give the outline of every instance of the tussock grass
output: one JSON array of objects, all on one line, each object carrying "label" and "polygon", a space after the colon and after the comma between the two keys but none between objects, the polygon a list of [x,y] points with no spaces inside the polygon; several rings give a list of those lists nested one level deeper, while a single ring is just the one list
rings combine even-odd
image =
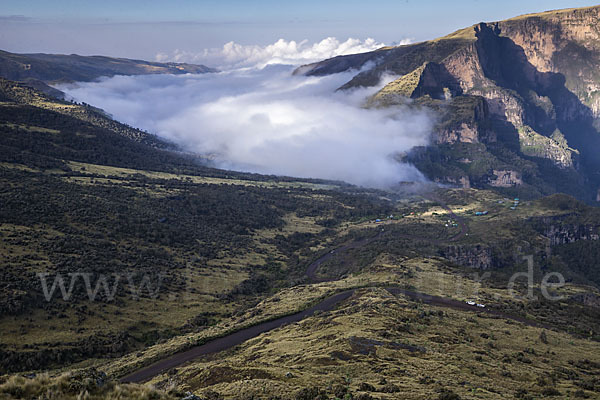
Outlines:
[{"label": "tussock grass", "polygon": [[170,400],[176,397],[148,386],[131,384],[123,385],[106,380],[105,376],[95,371],[91,373],[87,372],[68,373],[53,377],[48,374],[42,374],[31,377],[25,377],[17,375],[9,377],[6,382],[0,384],[0,399],[5,399],[76,400],[114,399],[127,400]]}]

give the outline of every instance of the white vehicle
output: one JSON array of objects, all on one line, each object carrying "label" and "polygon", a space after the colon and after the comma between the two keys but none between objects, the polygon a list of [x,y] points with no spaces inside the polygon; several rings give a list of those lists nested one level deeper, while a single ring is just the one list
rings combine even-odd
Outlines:
[{"label": "white vehicle", "polygon": [[483,304],[477,303],[476,306],[482,308],[484,308],[487,307]]},{"label": "white vehicle", "polygon": [[474,301],[466,301],[467,304],[473,306],[477,305],[476,304]]}]

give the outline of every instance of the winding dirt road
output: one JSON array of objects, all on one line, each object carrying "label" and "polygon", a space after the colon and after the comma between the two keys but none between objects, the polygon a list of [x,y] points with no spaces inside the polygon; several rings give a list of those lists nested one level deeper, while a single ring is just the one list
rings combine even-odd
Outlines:
[{"label": "winding dirt road", "polygon": [[248,328],[243,329],[223,337],[212,340],[202,345],[197,346],[185,351],[173,355],[132,373],[120,379],[122,383],[131,382],[144,382],[174,367],[181,365],[194,359],[200,356],[222,351],[240,344],[261,334],[290,323],[298,322],[308,316],[312,315],[317,311],[328,311],[332,309],[339,303],[349,298],[354,292],[354,290],[348,290],[329,297],[325,299],[316,305],[298,313],[262,323]]},{"label": "winding dirt road", "polygon": [[[140,369],[120,379],[124,383],[138,383],[146,381],[170,369],[181,365],[201,356],[222,351],[240,344],[261,334],[290,323],[297,322],[313,314],[317,311],[328,311],[333,309],[340,303],[349,298],[355,293],[356,289],[352,289],[332,295],[319,303],[305,310],[292,315],[282,317],[240,330],[220,338],[213,339],[206,343],[178,353]],[[448,298],[439,297],[395,287],[386,287],[387,291],[394,295],[403,295],[415,300],[432,305],[446,307],[468,312],[483,313],[517,321],[530,326],[541,326],[533,321],[513,316],[487,308],[481,308]],[[310,264],[306,270],[306,274],[312,282],[318,282],[316,272],[322,264],[336,255],[357,248],[362,247],[378,239],[385,232],[379,231],[375,236],[350,243],[331,251]],[[438,199],[430,198],[440,204],[458,223],[461,231],[449,239],[441,240],[424,239],[437,243],[457,240],[467,233],[467,227],[463,220],[459,217],[446,205]]]},{"label": "winding dirt road", "polygon": [[[317,311],[329,311],[333,309],[340,303],[351,297],[357,289],[351,289],[331,296],[316,305],[298,313],[269,321],[244,329],[173,355],[136,371],[120,379],[121,383],[139,383],[144,382],[170,369],[184,364],[201,356],[222,351],[238,345],[261,334],[290,323],[297,322],[313,314]],[[486,308],[471,306],[463,302],[447,298],[432,296],[419,292],[412,291],[396,287],[385,287],[387,291],[394,295],[403,295],[426,304],[482,314],[493,315],[500,318],[511,319],[529,326],[540,327],[546,327],[529,320]]]}]

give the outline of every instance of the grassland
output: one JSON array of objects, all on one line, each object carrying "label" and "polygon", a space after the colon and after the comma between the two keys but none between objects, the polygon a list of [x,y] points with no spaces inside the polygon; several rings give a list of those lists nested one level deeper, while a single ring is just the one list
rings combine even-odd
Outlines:
[{"label": "grassland", "polygon": [[205,66],[182,63],[162,63],[128,59],[97,56],[63,55],[45,54],[41,53],[33,54],[18,54],[0,51],[0,61],[2,77],[15,81],[24,81],[33,87],[50,89],[50,87],[45,87],[44,83],[93,81],[102,77],[118,75],[166,74],[200,73],[215,72],[216,70]]},{"label": "grassland", "polygon": [[[51,349],[91,333],[113,339],[104,321],[110,320],[110,332],[128,331],[133,337],[148,337],[145,348],[123,350],[127,354],[114,360],[88,359],[70,366],[85,373],[92,366],[107,373],[110,381],[142,366],[199,343],[260,322],[297,311],[334,292],[350,288],[362,288],[356,296],[336,310],[269,332],[236,348],[186,365],[154,379],[150,384],[162,391],[163,398],[188,391],[234,399],[268,396],[296,399],[318,388],[332,396],[347,392],[358,398],[436,398],[452,392],[463,398],[490,398],[558,393],[565,396],[594,395],[598,344],[588,332],[598,330],[593,312],[586,318],[579,318],[585,310],[572,299],[555,305],[512,298],[500,283],[506,274],[524,267],[516,262],[491,280],[477,281],[474,270],[454,264],[438,255],[446,246],[423,245],[427,239],[452,238],[457,228],[448,224],[449,214],[438,202],[418,197],[398,203],[394,209],[364,217],[342,219],[331,229],[318,224],[323,213],[312,215],[296,211],[280,214],[281,225],[252,231],[249,250],[236,254],[221,253],[201,267],[184,268],[183,281],[192,283],[174,297],[162,296],[157,300],[122,301],[118,304],[87,305],[87,311],[65,309],[63,318],[44,321],[48,314],[42,310],[2,320],[4,348]],[[448,245],[500,247],[511,242],[506,251],[514,251],[526,242],[532,250],[546,249],[543,234],[524,221],[570,218],[577,223],[598,223],[595,211],[567,197],[522,202],[513,210],[512,201],[497,193],[477,190],[447,190],[436,193],[468,226],[468,234]],[[127,187],[135,193],[163,199],[173,194],[165,183],[175,181],[184,185],[253,188],[275,194],[279,186],[235,180],[210,184],[198,176],[175,176],[83,163],[69,163],[70,171],[83,171],[79,180],[61,170],[32,170],[16,164],[6,169],[48,176],[75,187]],[[264,266],[275,262],[291,277],[317,255],[381,228],[388,233],[366,247],[334,259],[320,272],[335,281],[276,288],[247,298],[222,296],[234,292],[254,274],[246,265]],[[555,323],[556,331],[532,327],[498,318],[478,317],[467,312],[421,304],[408,298],[391,296],[383,287],[394,285],[463,301],[472,299],[503,311],[547,323]],[[336,192],[290,186],[284,190],[300,190],[299,199],[328,203]],[[599,294],[595,288],[575,281],[556,291],[568,299],[583,293]],[[277,244],[276,238],[290,239],[298,235],[309,235],[293,253]],[[26,239],[30,227],[4,224],[2,234]],[[1,388],[22,387],[37,385],[22,378],[13,378]],[[25,247],[5,241],[13,253],[26,255]],[[189,257],[172,248],[168,251],[185,264]],[[47,228],[44,234],[55,241],[61,230]],[[58,371],[41,386],[46,387],[61,379]],[[153,388],[134,385],[129,390],[152,393]],[[340,202],[345,206],[332,211],[353,210],[354,206]],[[76,328],[66,331],[60,327],[65,323]],[[475,211],[488,210],[486,216],[476,216]],[[291,263],[288,255],[296,253],[297,260]],[[194,325],[200,315],[204,325]],[[539,293],[537,274],[534,290]],[[440,371],[434,375],[423,371]],[[268,279],[281,279],[267,274]]]},{"label": "grassland", "polygon": [[[317,315],[301,322],[277,329],[225,352],[198,360],[156,378],[150,383],[166,390],[191,391],[198,394],[216,392],[229,399],[239,399],[265,396],[302,399],[302,393],[318,388],[329,396],[341,398],[348,392],[356,397],[369,395],[387,399],[402,398],[411,399],[440,398],[444,391],[453,392],[466,399],[530,396],[537,397],[555,393],[567,398],[575,394],[594,395],[594,376],[599,373],[598,343],[563,332],[531,327],[512,321],[427,305],[402,297],[395,297],[382,288],[364,288],[334,311]],[[238,327],[254,320],[295,310],[299,300],[309,302],[329,292],[351,287],[393,284],[415,286],[422,290],[448,295],[450,286],[462,287],[462,295],[478,293],[478,299],[493,307],[504,300],[505,291],[485,286],[470,278],[457,276],[439,260],[419,258],[390,263],[379,262],[361,274],[337,281],[287,289],[262,302],[235,322]],[[125,359],[111,365],[119,366]],[[198,336],[187,339],[196,342]]]},{"label": "grassland", "polygon": [[[58,169],[43,170],[5,162],[2,168],[3,182],[14,192],[29,193],[28,205],[21,211],[54,208],[57,212],[31,215],[27,218],[6,214],[0,228],[5,280],[13,283],[7,288],[5,301],[11,306],[5,310],[1,327],[3,350],[13,357],[29,357],[47,350],[57,352],[61,347],[66,352],[90,339],[105,349],[93,349],[95,353],[111,352],[111,341],[119,343],[115,354],[168,338],[178,330],[194,330],[232,313],[261,292],[301,274],[293,269],[318,249],[317,238],[325,239],[336,232],[318,224],[322,218],[337,219],[336,214],[351,215],[357,211],[356,204],[346,203],[338,194],[307,182],[285,183],[180,175],[103,166],[86,163],[68,163],[70,172]],[[101,274],[109,274],[109,285],[117,281],[112,275],[132,272],[162,275],[164,283],[158,298],[132,298],[124,288],[115,301],[89,302],[81,295],[69,303],[56,299],[49,304],[44,301],[37,273],[50,272],[52,281],[55,274],[68,275],[74,263],[97,278]],[[208,217],[212,222],[182,215],[182,198],[209,200],[209,193],[238,193],[243,189],[245,211],[233,221],[228,215]],[[244,218],[257,218],[253,197],[259,194],[273,200],[279,195],[284,202],[294,201],[307,206],[290,208],[281,203],[277,212],[265,207],[264,222],[244,222]],[[121,231],[126,225],[122,221],[141,225],[150,224],[154,233],[149,236],[136,230]],[[115,209],[100,220],[91,214],[75,212],[88,207]],[[67,192],[69,202],[83,200],[78,205],[60,206]],[[216,213],[218,207],[210,202],[204,206],[207,213]],[[165,202],[177,208],[169,211],[158,205]],[[75,355],[64,360],[71,363],[82,356]],[[221,199],[225,213],[231,213],[229,206]],[[13,201],[6,197],[7,212]],[[12,368],[25,361],[12,361]],[[37,187],[27,184],[38,179]],[[262,289],[254,287],[262,281]]]}]

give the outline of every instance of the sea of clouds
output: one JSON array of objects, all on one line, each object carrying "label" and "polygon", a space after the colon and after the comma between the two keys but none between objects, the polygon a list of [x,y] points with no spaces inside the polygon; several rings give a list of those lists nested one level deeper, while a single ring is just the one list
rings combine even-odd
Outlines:
[{"label": "sea of clouds", "polygon": [[231,45],[233,53],[225,50],[221,56],[228,61],[211,65],[230,66],[218,73],[191,75],[170,75],[118,76],[94,82],[58,87],[74,99],[102,108],[118,120],[149,131],[176,143],[186,150],[214,156],[217,167],[277,175],[343,180],[361,186],[384,188],[401,181],[424,181],[422,174],[411,165],[399,163],[393,156],[428,143],[433,120],[427,112],[402,107],[386,109],[366,109],[363,102],[393,77],[385,77],[378,87],[357,89],[352,91],[335,91],[358,71],[319,77],[291,75],[296,65],[335,54],[335,42],[339,51],[353,52],[380,45],[370,41],[361,42],[350,40],[341,43],[329,38],[313,45],[279,41],[271,46],[241,49]]},{"label": "sea of clouds", "polygon": [[[361,53],[376,50],[386,45],[371,38],[364,40],[350,38],[345,41],[341,41],[334,37],[329,37],[311,44],[308,40],[299,41],[280,39],[274,43],[265,46],[253,45],[244,45],[233,42],[228,42],[221,48],[205,49],[199,52],[186,51],[178,49],[170,53],[158,53],[155,61],[163,62],[170,61],[203,64],[210,66],[217,66],[223,69],[230,69],[246,67],[263,67],[270,64],[288,64],[292,65],[309,63],[322,60],[341,55]],[[398,43],[401,45],[410,43],[410,39],[403,39]]]}]

